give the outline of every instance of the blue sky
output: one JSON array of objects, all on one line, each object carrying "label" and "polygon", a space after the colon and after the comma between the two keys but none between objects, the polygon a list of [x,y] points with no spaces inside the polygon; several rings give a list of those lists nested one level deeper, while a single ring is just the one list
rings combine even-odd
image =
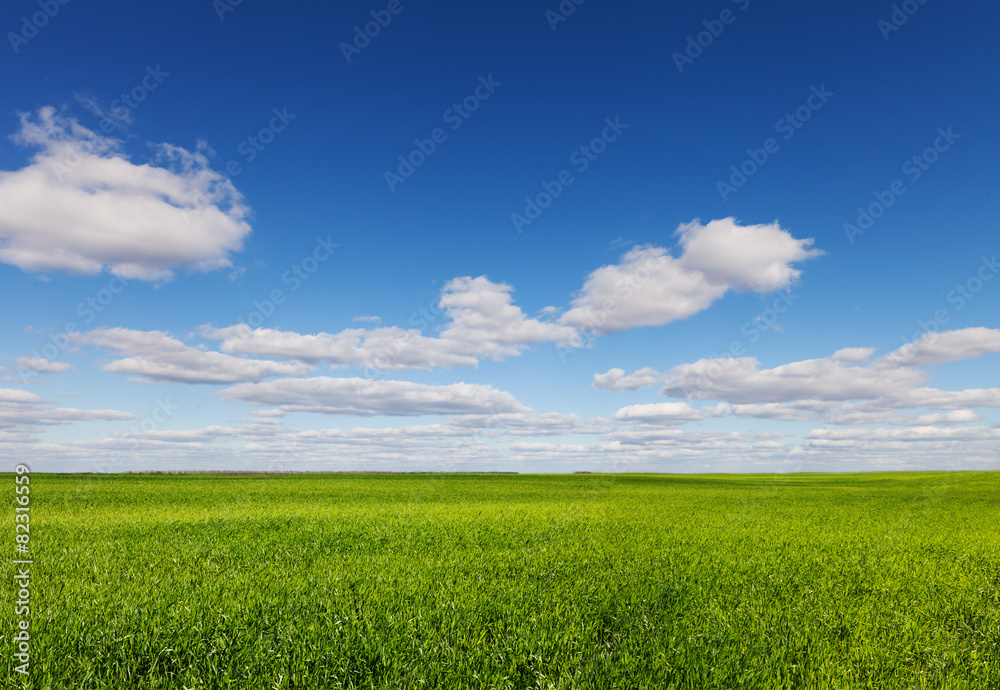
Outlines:
[{"label": "blue sky", "polygon": [[30,460],[39,471],[133,471],[142,469],[641,471],[763,471],[994,468],[1000,467],[1000,341],[995,231],[1000,210],[1000,7],[989,2],[554,2],[270,2],[84,3],[6,2],[0,9],[0,286],[6,295],[0,353],[0,439],[11,459]]}]

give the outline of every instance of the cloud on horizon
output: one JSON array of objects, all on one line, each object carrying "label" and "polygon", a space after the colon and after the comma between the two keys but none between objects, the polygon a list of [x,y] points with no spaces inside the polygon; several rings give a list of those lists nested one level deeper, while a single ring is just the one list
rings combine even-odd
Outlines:
[{"label": "cloud on horizon", "polygon": [[17,442],[31,442],[37,440],[35,436],[43,427],[68,424],[83,421],[113,421],[134,419],[133,415],[124,411],[100,409],[96,410],[56,407],[54,403],[30,392],[17,389],[0,389],[0,441]]},{"label": "cloud on horizon", "polygon": [[393,380],[375,380],[360,378],[337,378],[318,376],[306,378],[286,378],[258,383],[244,383],[220,391],[216,394],[223,399],[238,400],[279,410],[284,413],[301,412],[312,412],[330,415],[359,416],[410,416],[433,415],[495,414],[525,412],[529,410],[510,394],[487,385],[463,383],[433,385]]},{"label": "cloud on horizon", "polygon": [[[593,387],[610,391],[634,391],[662,382],[661,394],[667,397],[720,402],[718,407],[695,410],[682,401],[628,406],[613,415],[618,420],[669,424],[725,414],[748,418],[790,421],[822,421],[832,425],[948,426],[983,421],[970,407],[1000,407],[1000,388],[947,391],[922,387],[931,377],[925,366],[972,359],[1000,351],[1000,330],[977,327],[925,335],[880,358],[870,360],[875,348],[843,348],[829,357],[793,362],[769,369],[760,369],[757,358],[712,358],[679,365],[664,373],[647,367],[627,375],[619,367],[594,376]],[[924,408],[946,412],[917,415],[897,414],[895,410]]]}]

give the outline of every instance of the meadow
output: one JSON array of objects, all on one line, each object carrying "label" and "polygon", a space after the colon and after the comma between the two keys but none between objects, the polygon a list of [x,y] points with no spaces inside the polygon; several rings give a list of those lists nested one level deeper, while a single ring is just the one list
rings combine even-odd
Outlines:
[{"label": "meadow", "polygon": [[[414,689],[419,688],[1000,688],[1000,473],[793,474],[789,475],[61,475],[31,475],[32,544],[31,663],[27,682],[13,674],[15,567],[5,558],[2,591],[7,610],[0,620],[0,664],[6,687],[91,689],[298,688]],[[14,502],[4,518],[13,542]]]}]

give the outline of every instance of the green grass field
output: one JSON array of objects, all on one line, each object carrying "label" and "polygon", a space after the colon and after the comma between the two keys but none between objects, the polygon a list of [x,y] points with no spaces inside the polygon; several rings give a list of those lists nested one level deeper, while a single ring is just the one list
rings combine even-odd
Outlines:
[{"label": "green grass field", "polygon": [[[5,558],[2,672],[8,687],[59,688],[724,688],[1000,688],[1000,473],[652,476],[648,475],[342,475],[244,476],[183,475],[31,476],[32,613],[30,681],[22,682],[14,672],[13,565]],[[13,501],[6,518],[13,545]]]}]

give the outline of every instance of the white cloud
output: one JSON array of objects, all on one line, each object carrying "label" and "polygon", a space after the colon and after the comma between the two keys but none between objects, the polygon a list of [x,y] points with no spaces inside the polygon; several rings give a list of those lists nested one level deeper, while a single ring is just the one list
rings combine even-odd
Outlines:
[{"label": "white cloud", "polygon": [[[911,345],[869,362],[875,348],[846,348],[835,351],[831,357],[799,361],[763,370],[755,358],[711,358],[676,366],[663,374],[647,367],[627,376],[621,368],[595,375],[595,387],[611,390],[635,390],[659,380],[666,381],[661,393],[668,397],[723,401],[732,404],[728,411],[734,416],[789,421],[821,421],[838,425],[885,424],[895,426],[943,426],[983,421],[973,407],[1000,407],[1000,388],[947,391],[921,387],[931,376],[922,366],[974,358],[1000,350],[1000,331],[986,328],[970,328],[922,336]],[[664,407],[664,422],[672,415],[694,421],[695,415],[680,403],[666,403],[678,407]],[[916,408],[947,410],[951,412],[913,415],[896,414],[895,410]],[[634,408],[636,414],[655,412],[656,406],[636,405],[619,411],[618,419]]]},{"label": "white cloud", "polygon": [[448,423],[454,427],[479,432],[485,430],[495,430],[511,436],[548,436],[574,434],[596,434],[608,431],[611,427],[605,418],[584,419],[575,414],[565,414],[556,412],[540,413],[533,411],[483,415],[470,414],[452,418]]},{"label": "white cloud", "polygon": [[669,425],[680,425],[688,422],[699,421],[712,416],[722,416],[728,413],[730,407],[723,403],[717,406],[698,409],[693,408],[684,402],[661,402],[649,404],[639,404],[623,407],[612,415],[614,419],[625,422],[664,426]]},{"label": "white cloud", "polygon": [[922,442],[931,441],[969,441],[1000,440],[1000,429],[994,429],[984,426],[959,427],[916,426],[911,428],[899,429],[878,428],[874,429],[855,428],[837,429],[813,429],[806,434],[812,445],[852,445],[872,441]]},{"label": "white cloud", "polygon": [[453,279],[443,289],[440,304],[451,321],[441,335],[441,339],[465,343],[475,351],[484,352],[493,360],[517,354],[524,345],[550,342],[576,347],[580,345],[579,335],[573,328],[526,317],[519,307],[512,304],[512,286],[490,282],[484,275],[476,278],[464,277]]},{"label": "white cloud", "polygon": [[769,292],[789,287],[800,275],[801,271],[791,265],[820,255],[821,251],[807,248],[814,243],[812,239],[797,239],[776,223],[740,226],[732,217],[712,221],[702,226],[697,220],[680,226],[676,232],[683,252],[680,259],[687,268],[701,271],[711,283],[726,285],[737,291]]},{"label": "white cloud", "polygon": [[650,367],[646,367],[628,375],[620,368],[614,368],[602,374],[594,374],[593,387],[601,390],[618,391],[636,391],[663,381],[663,374]]},{"label": "white cloud", "polygon": [[657,326],[688,317],[707,308],[727,291],[727,286],[709,283],[702,272],[686,268],[682,262],[669,256],[663,247],[636,247],[624,255],[619,264],[600,267],[587,277],[580,293],[572,302],[572,307],[560,317],[559,322],[600,334],[642,326]]},{"label": "white cloud", "polygon": [[167,144],[157,145],[154,163],[135,164],[119,151],[119,141],[98,135],[50,107],[42,107],[35,116],[22,114],[20,131],[14,138],[19,144],[41,148],[27,167],[14,171],[0,171],[0,260],[29,272],[62,271],[94,275],[105,269],[124,277],[145,280],[170,279],[175,268],[204,272],[232,265],[228,254],[241,250],[250,228],[245,219],[249,212],[237,190],[226,177],[210,169],[205,155]]},{"label": "white cloud", "polygon": [[929,376],[919,369],[904,367],[863,366],[829,358],[798,361],[762,371],[755,357],[705,359],[674,367],[667,376],[663,394],[670,397],[720,400],[735,403],[783,402],[807,399],[843,401],[858,399],[867,399],[904,392],[911,387],[924,383]]},{"label": "white cloud", "polygon": [[376,445],[400,447],[404,445],[408,448],[418,445],[450,443],[455,439],[464,439],[470,437],[467,430],[453,428],[440,424],[429,424],[404,427],[383,427],[379,428],[357,427],[349,430],[329,429],[298,431],[288,437],[288,441],[299,441],[311,443],[330,443],[348,446],[353,445],[369,448]]},{"label": "white cloud", "polygon": [[771,447],[782,447],[786,452],[792,448],[777,441],[786,435],[770,432],[714,431],[695,431],[646,425],[618,431],[608,434],[608,438],[625,446],[635,446],[643,450],[670,448],[674,452],[697,453],[713,449],[732,451],[740,448],[765,444]]},{"label": "white cloud", "polygon": [[443,288],[439,304],[449,322],[437,337],[424,336],[419,330],[390,327],[367,329],[348,329],[335,333],[302,334],[263,328],[251,329],[244,325],[219,328],[203,326],[200,333],[206,337],[221,340],[220,349],[224,352],[288,359],[346,367],[356,366],[383,371],[461,366],[476,367],[481,358],[500,360],[520,354],[529,345],[548,342],[574,347],[581,346],[579,335],[573,328],[527,317],[521,309],[512,303],[512,286],[492,282],[482,276],[476,278],[464,277],[453,279]]},{"label": "white cloud", "polygon": [[876,424],[886,424],[894,426],[926,426],[963,424],[982,421],[982,416],[972,410],[962,409],[948,412],[918,415],[903,415],[885,411],[864,411],[860,409],[840,409],[830,411],[822,420],[829,424],[850,426]]},{"label": "white cloud", "polygon": [[948,391],[931,388],[915,388],[894,396],[877,398],[872,400],[853,404],[851,408],[866,410],[880,410],[925,407],[933,409],[957,409],[971,407],[1000,407],[1000,388],[978,389],[968,389],[956,391]]},{"label": "white cloud", "polygon": [[[627,375],[619,367],[594,376],[594,386],[606,390],[636,390],[659,381],[665,382],[662,393],[669,397],[717,400],[740,404],[863,400],[880,409],[927,406],[948,409],[979,406],[1000,406],[1000,389],[970,389],[963,391],[945,391],[918,387],[931,377],[921,366],[964,360],[1000,351],[1000,329],[968,328],[940,333],[930,333],[888,355],[869,361],[876,348],[845,348],[835,351],[831,357],[797,361],[762,371],[756,358],[708,358],[676,366],[666,373],[647,367]],[[750,415],[754,412],[748,408],[742,414]]]},{"label": "white cloud", "polygon": [[81,421],[129,420],[135,418],[130,413],[114,410],[84,410],[72,408],[55,407],[53,403],[27,391],[15,389],[0,389],[0,429],[17,437],[21,440],[30,440],[30,434],[36,431],[38,427],[66,424]]},{"label": "white cloud", "polygon": [[874,347],[856,347],[852,348],[843,348],[833,353],[831,360],[853,363],[859,363],[867,361],[876,350]]},{"label": "white cloud", "polygon": [[460,366],[476,367],[478,359],[464,348],[438,338],[430,338],[422,335],[419,330],[388,327],[369,329],[346,329],[335,334],[325,333],[307,334],[263,328],[254,329],[241,325],[222,328],[202,327],[200,334],[207,338],[221,340],[219,348],[224,352],[304,361],[316,364],[323,362],[336,366],[358,366],[381,370],[425,369]]},{"label": "white cloud", "polygon": [[73,369],[71,365],[64,362],[60,362],[38,357],[18,357],[16,361],[20,369],[25,371],[30,370],[39,373],[58,373]]},{"label": "white cloud", "polygon": [[915,415],[904,415],[885,410],[878,411],[866,410],[858,406],[841,406],[831,401],[803,400],[790,403],[739,404],[729,405],[725,403],[695,409],[683,402],[666,402],[634,405],[622,408],[613,415],[614,419],[625,422],[655,425],[676,425],[731,414],[738,417],[787,421],[819,421],[836,425],[853,425],[886,424],[894,426],[919,426],[964,424],[982,421],[982,416],[972,410],[963,409],[942,413]]},{"label": "white cloud", "polygon": [[917,366],[939,364],[977,358],[986,354],[1000,352],[1000,330],[980,327],[940,332],[928,332],[913,342],[903,346],[886,356],[887,361],[902,365]]},{"label": "white cloud", "polygon": [[[593,443],[542,442],[531,437],[571,425],[570,415],[556,416],[529,411],[454,417],[443,423],[400,427],[296,430],[270,420],[186,430],[163,429],[113,434],[104,439],[30,445],[17,450],[37,471],[64,470],[224,469],[277,471],[288,470],[381,470],[460,471],[465,470],[685,472],[726,471],[852,471],[868,469],[920,469],[950,467],[993,469],[999,467],[996,450],[998,428],[978,427],[926,430],[914,426],[876,437],[869,429],[827,430],[799,444],[787,434],[768,432],[689,430],[645,424],[616,426],[608,420],[581,420],[590,431],[607,423]],[[16,443],[24,441],[22,432],[0,430],[0,440]],[[520,419],[539,433],[521,433],[514,419]],[[432,490],[433,476],[428,476],[426,487]],[[481,420],[489,420],[489,427],[478,426]]]},{"label": "white cloud", "polygon": [[132,108],[122,107],[115,108],[113,113],[105,110],[100,101],[92,94],[81,92],[76,92],[73,94],[76,101],[95,116],[101,119],[106,119],[114,125],[120,128],[125,124],[130,124],[132,121]]},{"label": "white cloud", "polygon": [[731,406],[731,412],[734,416],[750,418],[789,421],[796,421],[815,420],[820,418],[820,413],[834,408],[837,403],[815,400],[801,400],[790,403],[735,404]]},{"label": "white cloud", "polygon": [[189,383],[232,383],[244,381],[257,381],[274,376],[298,376],[312,372],[313,366],[297,362],[285,363],[236,357],[216,352],[205,351],[189,346],[161,331],[140,331],[121,328],[108,328],[70,335],[75,343],[106,348],[129,356],[103,364],[102,371],[135,375],[147,381]]},{"label": "white cloud", "polygon": [[790,287],[801,274],[792,264],[820,255],[820,251],[809,249],[812,239],[797,239],[776,224],[740,226],[733,218],[725,218],[702,225],[696,220],[678,227],[680,256],[675,258],[663,247],[649,246],[636,247],[624,255],[619,263],[598,268],[587,277],[582,289],[572,303],[572,308],[560,317],[560,323],[599,334],[643,326],[658,326],[688,317],[707,308],[730,290],[767,292]]},{"label": "white cloud", "polygon": [[286,412],[314,412],[333,415],[366,416],[381,415],[404,416],[427,415],[494,414],[528,411],[512,395],[487,385],[460,383],[437,386],[396,380],[374,380],[359,378],[312,377],[308,378],[288,378],[259,383],[245,383],[220,391],[218,396],[232,400],[240,400],[254,404],[278,408]]},{"label": "white cloud", "polygon": [[0,404],[35,404],[45,402],[40,396],[30,392],[17,389],[4,389],[0,388]]},{"label": "white cloud", "polygon": [[289,435],[259,420],[253,423],[230,426],[212,425],[196,429],[181,430],[171,429],[162,430],[158,429],[111,433],[109,439],[124,439],[133,444],[140,444],[148,442],[165,443],[204,444],[227,440],[280,442]]}]

